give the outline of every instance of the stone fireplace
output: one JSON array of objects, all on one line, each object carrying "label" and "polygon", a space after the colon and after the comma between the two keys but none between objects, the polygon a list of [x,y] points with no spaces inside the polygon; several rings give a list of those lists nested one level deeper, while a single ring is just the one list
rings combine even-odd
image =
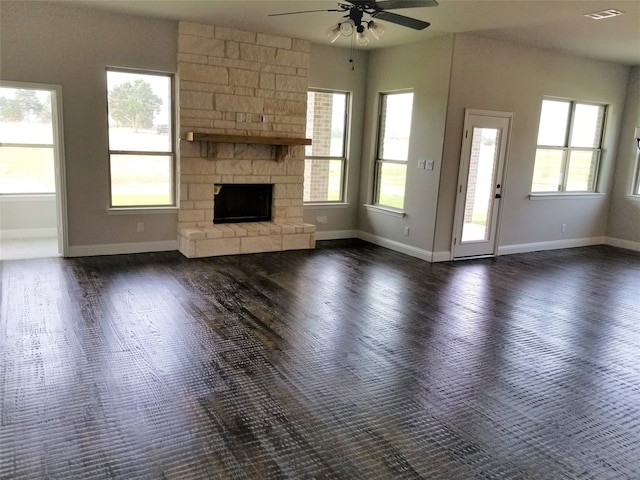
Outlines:
[{"label": "stone fireplace", "polygon": [[[306,123],[306,92],[310,45],[307,41],[192,23],[179,22],[178,59],[181,139],[179,161],[180,208],[178,218],[179,251],[189,258],[233,254],[315,248],[315,226],[303,223],[304,142]],[[216,185],[231,185],[272,184],[271,221],[257,221],[233,223],[213,223]]]}]

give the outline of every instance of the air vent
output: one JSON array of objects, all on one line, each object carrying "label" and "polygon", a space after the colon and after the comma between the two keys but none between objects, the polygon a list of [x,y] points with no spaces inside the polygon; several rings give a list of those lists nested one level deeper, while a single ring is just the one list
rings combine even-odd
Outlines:
[{"label": "air vent", "polygon": [[610,18],[624,14],[624,12],[618,10],[612,9],[605,10],[586,14],[583,15],[591,19],[598,20],[603,19]]}]

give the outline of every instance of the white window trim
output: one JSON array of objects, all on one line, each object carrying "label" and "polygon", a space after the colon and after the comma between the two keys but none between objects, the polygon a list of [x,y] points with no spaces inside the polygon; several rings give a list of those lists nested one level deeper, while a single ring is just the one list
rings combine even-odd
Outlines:
[{"label": "white window trim", "polygon": [[302,206],[306,209],[313,209],[334,208],[347,208],[351,205],[346,202],[341,202],[335,201],[337,202],[305,202]]},{"label": "white window trim", "polygon": [[374,204],[364,204],[363,206],[369,211],[370,211],[395,217],[403,218],[408,215],[402,210],[382,205]]},{"label": "white window trim", "polygon": [[[162,76],[169,78],[170,82],[171,105],[169,109],[169,113],[171,121],[171,130],[170,134],[171,142],[171,150],[166,152],[146,151],[130,151],[112,150],[108,145],[109,169],[109,173],[111,170],[111,155],[167,156],[172,157],[171,194],[173,203],[169,205],[138,205],[114,206],[111,194],[112,190],[111,179],[111,174],[109,174],[109,206],[107,209],[107,215],[126,215],[143,214],[170,213],[178,210],[177,173],[177,164],[178,160],[176,134],[177,129],[176,118],[176,100],[175,96],[176,78],[174,73],[140,69],[132,69],[116,67],[107,67],[105,71],[105,75],[109,72],[119,72],[135,74]],[[107,89],[107,116],[108,114],[108,97],[109,93]]]},{"label": "white window trim", "polygon": [[639,146],[635,156],[635,161],[633,179],[631,186],[631,191],[629,195],[633,200],[640,200],[640,146]]},{"label": "white window trim", "polygon": [[[563,150],[562,191],[542,191],[530,192],[529,199],[534,201],[538,197],[546,197],[543,199],[549,199],[552,197],[573,197],[578,196],[584,198],[603,195],[598,190],[598,184],[600,173],[604,139],[609,110],[608,105],[594,102],[582,101],[571,99],[552,97],[544,97],[543,100],[565,102],[570,104],[570,110],[565,141],[563,146],[541,145],[536,144],[536,153],[538,149],[548,149]],[[570,141],[575,120],[575,112],[577,104],[586,105],[592,105],[604,108],[604,116],[600,138],[600,146],[596,148],[578,147],[574,147],[570,146]],[[569,159],[572,151],[575,150],[597,152],[597,157],[595,171],[595,175],[593,181],[593,190],[581,192],[575,191],[565,191],[568,179]],[[535,163],[535,155],[534,156],[534,165]]]},{"label": "white window trim", "polygon": [[[380,173],[385,162],[388,163],[405,164],[408,174],[409,157],[405,160],[393,160],[380,158],[380,153],[382,117],[382,110],[383,98],[393,95],[410,93],[414,94],[413,89],[382,92],[379,93],[378,116],[375,153],[373,173],[373,186],[371,194],[372,203],[363,205],[368,210],[399,217],[405,217],[404,209],[398,209],[394,207],[378,203],[380,195],[379,187],[380,183]],[[405,190],[403,196],[403,206],[406,202],[406,177],[405,179]],[[409,139],[409,143],[411,140],[411,128],[410,126]]]},{"label": "white window trim", "polygon": [[347,197],[347,181],[348,155],[350,141],[351,125],[351,114],[352,92],[342,90],[317,88],[309,87],[307,92],[334,93],[345,94],[345,109],[344,130],[343,149],[342,156],[333,157],[333,156],[305,156],[305,160],[340,160],[342,163],[342,174],[340,192],[339,200],[313,201],[303,201],[303,207],[312,206],[334,206],[347,205],[346,199]]},{"label": "white window trim", "polygon": [[546,200],[570,200],[579,199],[598,198],[602,198],[606,195],[604,193],[596,192],[571,192],[563,193],[559,192],[555,193],[545,193],[541,192],[539,193],[530,193],[528,197],[531,201]]},{"label": "white window trim", "polygon": [[55,200],[57,194],[53,193],[20,193],[16,194],[12,193],[10,194],[0,194],[0,203],[28,202],[50,202],[51,200]]},{"label": "white window trim", "polygon": [[150,214],[169,214],[178,212],[179,208],[176,206],[171,206],[167,207],[163,206],[158,207],[154,206],[150,206],[148,207],[109,207],[106,211],[107,215],[127,215]]}]

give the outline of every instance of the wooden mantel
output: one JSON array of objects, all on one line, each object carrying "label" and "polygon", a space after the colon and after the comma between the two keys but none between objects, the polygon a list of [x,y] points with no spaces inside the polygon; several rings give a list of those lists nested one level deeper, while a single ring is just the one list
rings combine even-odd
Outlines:
[{"label": "wooden mantel", "polygon": [[312,145],[312,139],[302,138],[270,137],[256,136],[230,135],[201,133],[195,132],[187,132],[185,136],[185,140],[191,142],[208,142],[208,158],[215,158],[217,153],[217,144],[222,143],[256,144],[271,145],[276,148],[276,159],[278,162],[286,160],[289,156],[289,147],[296,145]]}]

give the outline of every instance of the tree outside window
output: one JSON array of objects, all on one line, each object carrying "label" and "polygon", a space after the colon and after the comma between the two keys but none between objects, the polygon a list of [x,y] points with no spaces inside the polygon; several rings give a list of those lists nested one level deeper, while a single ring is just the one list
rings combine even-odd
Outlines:
[{"label": "tree outside window", "polygon": [[132,82],[128,82],[117,85],[109,92],[109,101],[110,115],[116,122],[118,127],[127,126],[132,127],[135,133],[139,133],[141,128],[147,129],[153,127],[154,117],[159,114],[163,101],[159,96],[154,94],[151,84],[147,81],[143,79],[137,79]]}]

